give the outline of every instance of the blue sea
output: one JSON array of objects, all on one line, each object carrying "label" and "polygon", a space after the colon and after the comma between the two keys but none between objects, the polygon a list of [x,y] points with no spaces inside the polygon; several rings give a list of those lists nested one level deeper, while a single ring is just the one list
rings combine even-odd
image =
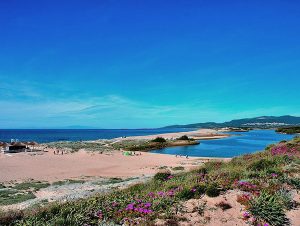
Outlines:
[{"label": "blue sea", "polygon": [[251,153],[263,150],[268,145],[284,140],[289,140],[293,138],[293,135],[288,135],[276,133],[274,130],[253,130],[248,132],[231,132],[232,136],[224,139],[210,140],[201,140],[199,145],[166,148],[154,151],[152,153],[157,153],[166,154],[202,157],[232,157],[248,153]]},{"label": "blue sea", "polygon": [[138,136],[155,134],[176,132],[189,131],[192,129],[0,129],[0,141],[4,141],[8,142],[12,139],[17,139],[20,141],[35,141],[39,143],[51,142],[58,141],[74,141],[104,139],[110,139],[125,136]]}]

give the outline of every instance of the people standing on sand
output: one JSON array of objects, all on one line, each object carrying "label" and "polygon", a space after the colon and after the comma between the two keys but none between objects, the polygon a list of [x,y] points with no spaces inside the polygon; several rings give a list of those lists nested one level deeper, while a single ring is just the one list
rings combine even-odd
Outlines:
[{"label": "people standing on sand", "polygon": [[186,159],[188,159],[188,155],[186,155]]}]

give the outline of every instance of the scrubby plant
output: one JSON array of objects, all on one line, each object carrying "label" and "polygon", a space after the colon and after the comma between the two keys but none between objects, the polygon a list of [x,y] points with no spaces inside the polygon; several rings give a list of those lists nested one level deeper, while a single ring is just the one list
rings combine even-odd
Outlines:
[{"label": "scrubby plant", "polygon": [[252,200],[252,195],[248,193],[243,193],[245,194],[238,195],[237,198],[237,202],[243,205],[247,208],[249,205],[251,198]]},{"label": "scrubby plant", "polygon": [[199,184],[195,186],[194,185],[193,190],[195,195],[193,195],[197,198],[201,198],[200,197],[205,194],[206,190],[206,185],[204,184]]},{"label": "scrubby plant", "polygon": [[213,183],[213,184],[208,185],[206,191],[206,195],[210,197],[215,197],[219,196],[220,192],[219,188],[218,190],[218,185]]},{"label": "scrubby plant", "polygon": [[179,140],[195,140],[191,138],[190,138],[186,135],[184,135],[176,139]]},{"label": "scrubby plant", "polygon": [[152,140],[152,142],[165,143],[166,141],[166,139],[162,137],[156,137],[156,138]]},{"label": "scrubby plant", "polygon": [[261,171],[269,168],[274,166],[274,161],[267,159],[260,159],[256,161],[255,161],[248,167],[250,170],[257,171]]},{"label": "scrubby plant", "polygon": [[285,189],[280,189],[280,190],[276,192],[276,194],[279,198],[281,200],[282,204],[283,205],[285,209],[289,210],[293,208],[294,206],[294,202],[292,198],[292,196],[290,192],[291,191],[289,191]]},{"label": "scrubby plant", "polygon": [[165,181],[172,178],[170,177],[172,176],[170,172],[171,171],[163,171],[156,173],[154,176],[154,180],[157,181]]},{"label": "scrubby plant", "polygon": [[195,194],[196,189],[195,191],[195,189],[185,188],[181,190],[176,196],[178,199],[183,200],[188,200],[194,198]]},{"label": "scrubby plant", "polygon": [[278,195],[270,194],[266,192],[262,192],[259,197],[257,197],[251,200],[249,204],[249,210],[251,214],[255,216],[259,220],[268,222],[270,224],[275,226],[279,226],[288,225],[289,221],[286,217],[284,210],[284,206]]},{"label": "scrubby plant", "polygon": [[207,202],[206,201],[204,202],[199,202],[195,209],[196,209],[196,210],[200,216],[204,216],[204,213],[207,207]]},{"label": "scrubby plant", "polygon": [[300,189],[300,178],[287,178],[286,181],[287,183],[297,189]]},{"label": "scrubby plant", "polygon": [[172,170],[176,171],[180,171],[186,169],[182,166],[175,166],[177,167],[173,167]]}]

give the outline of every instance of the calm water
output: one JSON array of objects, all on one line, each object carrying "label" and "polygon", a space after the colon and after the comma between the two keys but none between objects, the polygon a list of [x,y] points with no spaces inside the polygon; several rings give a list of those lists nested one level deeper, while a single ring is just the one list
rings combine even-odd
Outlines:
[{"label": "calm water", "polygon": [[19,139],[19,141],[31,141],[42,142],[65,141],[72,141],[89,140],[104,139],[108,139],[125,136],[130,136],[147,135],[164,133],[175,132],[192,130],[190,129],[47,129],[43,130],[31,129],[22,130],[20,129],[6,130],[0,129],[0,141],[4,141],[8,142],[11,139]]},{"label": "calm water", "polygon": [[252,153],[258,151],[263,150],[267,145],[278,142],[282,140],[288,140],[293,138],[293,135],[278,134],[273,130],[254,130],[249,132],[243,133],[235,132],[231,132],[234,136],[228,138],[216,140],[203,140],[199,145],[179,147],[172,147],[159,150],[153,151],[154,153],[158,153],[178,155],[184,155],[202,157],[232,157],[248,153]]}]

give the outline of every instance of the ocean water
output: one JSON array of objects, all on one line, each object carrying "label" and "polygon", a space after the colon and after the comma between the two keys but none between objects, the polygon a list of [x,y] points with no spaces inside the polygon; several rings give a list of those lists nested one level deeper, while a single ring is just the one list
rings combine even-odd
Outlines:
[{"label": "ocean water", "polygon": [[4,141],[8,142],[12,139],[17,139],[20,141],[35,141],[39,143],[47,142],[62,141],[72,141],[89,140],[104,139],[108,139],[125,136],[132,136],[147,135],[165,133],[186,131],[190,131],[192,129],[0,129],[0,141]]},{"label": "ocean water", "polygon": [[293,138],[293,135],[288,135],[276,133],[274,130],[253,130],[248,132],[231,132],[232,136],[224,139],[212,140],[201,140],[199,145],[176,147],[171,147],[153,151],[151,152],[155,153],[190,156],[203,157],[232,157],[248,153],[251,153],[263,150],[267,145],[278,142],[284,140],[289,140]]}]

